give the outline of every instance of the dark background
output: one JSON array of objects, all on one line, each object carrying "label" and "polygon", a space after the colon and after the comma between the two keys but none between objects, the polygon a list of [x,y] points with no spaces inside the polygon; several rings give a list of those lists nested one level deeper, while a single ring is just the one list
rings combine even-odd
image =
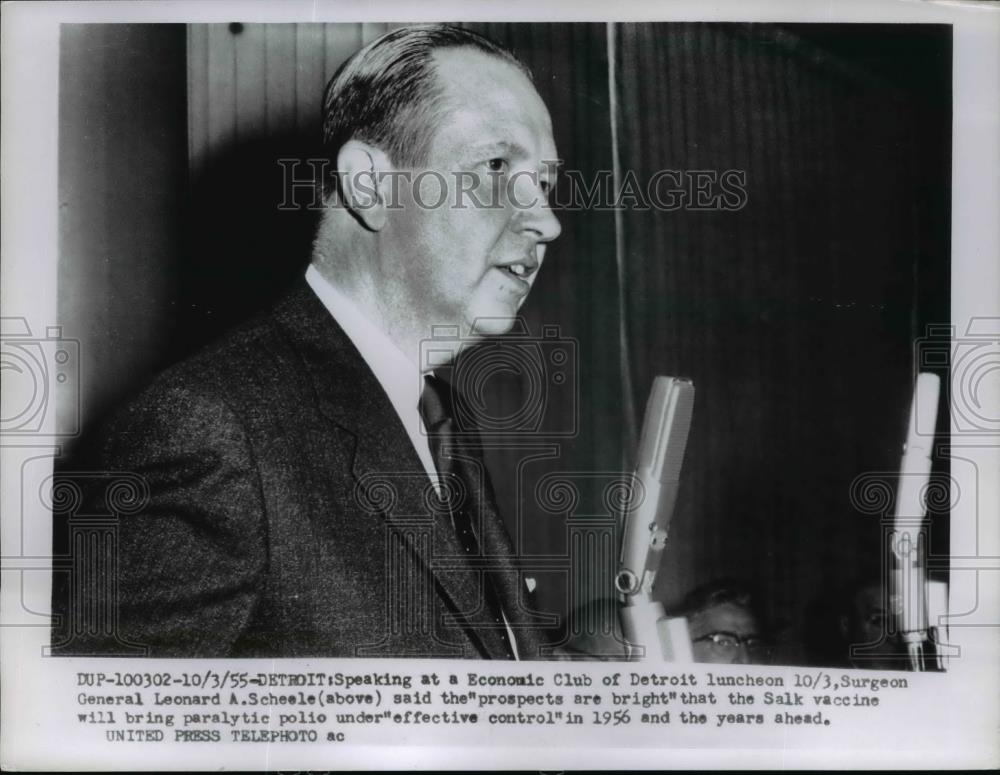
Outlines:
[{"label": "dark background", "polygon": [[[657,595],[670,604],[696,584],[721,576],[739,577],[759,588],[767,613],[786,637],[785,659],[797,661],[798,624],[822,593],[882,569],[884,520],[851,505],[850,484],[861,474],[881,471],[894,487],[914,376],[914,344],[929,324],[949,321],[950,263],[951,30],[939,25],[595,24],[503,24],[469,24],[513,48],[529,65],[552,114],[560,156],[587,179],[614,162],[643,182],[658,170],[745,170],[747,202],[739,211],[560,211],[563,229],[523,311],[532,336],[549,324],[575,341],[577,369],[569,393],[548,383],[540,433],[489,453],[498,495],[512,530],[539,562],[541,604],[560,614],[609,588],[614,549],[579,537],[614,524],[604,497],[607,485],[629,466],[652,377],[661,374],[692,377],[698,393],[680,495]],[[322,85],[340,62],[387,25],[66,25],[62,32],[60,115],[60,306],[65,335],[81,339],[83,420],[86,429],[156,373],[275,297],[307,264],[315,212],[282,209],[282,158],[307,158],[316,148]],[[527,376],[499,371],[488,387],[496,416],[509,414],[529,399]],[[555,476],[574,483],[575,503],[554,503],[542,491]],[[931,551],[948,554],[947,512],[932,514]],[[615,91],[617,144],[612,142],[611,87]]]}]

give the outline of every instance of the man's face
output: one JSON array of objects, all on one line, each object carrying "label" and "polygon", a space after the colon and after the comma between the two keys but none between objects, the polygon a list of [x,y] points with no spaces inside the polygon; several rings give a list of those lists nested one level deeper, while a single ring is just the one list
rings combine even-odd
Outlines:
[{"label": "man's face", "polygon": [[544,256],[545,244],[559,236],[560,226],[548,206],[547,193],[555,171],[556,150],[547,109],[527,77],[510,63],[468,47],[436,51],[437,74],[446,105],[433,132],[427,165],[410,171],[423,185],[402,185],[397,198],[402,208],[392,212],[381,235],[383,253],[393,265],[382,269],[392,275],[397,289],[395,302],[411,310],[415,329],[428,336],[435,325],[459,325],[462,337],[505,333],[532,286]]},{"label": "man's face", "polygon": [[900,645],[897,638],[889,635],[890,612],[880,585],[874,584],[862,588],[854,598],[850,620],[845,629],[849,648],[856,648],[856,653],[849,655],[855,666],[871,669],[893,669],[901,666],[900,655]]},{"label": "man's face", "polygon": [[734,603],[724,603],[699,611],[688,618],[689,632],[691,638],[694,661],[710,663],[763,664],[768,661],[768,650],[762,639],[755,617],[743,607]]},{"label": "man's face", "polygon": [[862,644],[870,644],[884,640],[886,633],[889,614],[883,599],[883,595],[880,587],[873,585],[866,587],[859,591],[854,600],[852,636]]}]

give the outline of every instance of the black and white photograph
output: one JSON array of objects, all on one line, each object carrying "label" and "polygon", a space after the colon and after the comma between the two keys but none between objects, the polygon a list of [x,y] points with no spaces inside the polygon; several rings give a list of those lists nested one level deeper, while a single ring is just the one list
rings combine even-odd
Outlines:
[{"label": "black and white photograph", "polygon": [[184,3],[13,6],[17,30],[38,30],[42,106],[20,116],[10,109],[30,101],[25,40],[4,36],[3,527],[4,748],[11,769],[73,769],[81,760],[40,747],[40,737],[64,736],[87,752],[85,769],[308,768],[783,766],[997,766],[999,617],[996,462],[1000,445],[1000,241],[997,230],[999,8],[884,2],[838,15],[815,3],[671,12],[640,5],[616,18],[490,4],[420,13],[411,8],[225,4],[201,12]]}]

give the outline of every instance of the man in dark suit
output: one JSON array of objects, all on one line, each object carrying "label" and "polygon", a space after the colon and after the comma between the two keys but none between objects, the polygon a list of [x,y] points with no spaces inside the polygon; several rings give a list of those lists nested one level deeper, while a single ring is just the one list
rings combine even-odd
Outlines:
[{"label": "man in dark suit", "polygon": [[83,481],[66,480],[89,522],[76,520],[74,570],[53,640],[55,653],[169,656],[339,656],[529,658],[545,656],[527,590],[475,443],[455,422],[452,402],[461,399],[422,362],[421,345],[441,325],[454,332],[449,358],[464,344],[508,331],[559,226],[548,206],[549,164],[556,156],[549,115],[526,70],[510,53],[478,35],[454,27],[426,26],[393,31],[362,49],[330,80],[324,100],[324,138],[334,170],[324,182],[324,210],[307,276],[271,310],[161,376],[92,442],[93,469],[110,473]]}]

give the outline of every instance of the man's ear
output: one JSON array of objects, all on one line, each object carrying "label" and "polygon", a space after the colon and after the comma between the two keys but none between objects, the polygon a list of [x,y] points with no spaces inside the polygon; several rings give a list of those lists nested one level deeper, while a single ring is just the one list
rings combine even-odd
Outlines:
[{"label": "man's ear", "polygon": [[350,140],[340,149],[336,160],[344,206],[353,214],[358,221],[371,231],[379,231],[384,227],[386,220],[386,202],[383,190],[389,177],[391,165],[385,153],[374,147],[362,142]]}]

